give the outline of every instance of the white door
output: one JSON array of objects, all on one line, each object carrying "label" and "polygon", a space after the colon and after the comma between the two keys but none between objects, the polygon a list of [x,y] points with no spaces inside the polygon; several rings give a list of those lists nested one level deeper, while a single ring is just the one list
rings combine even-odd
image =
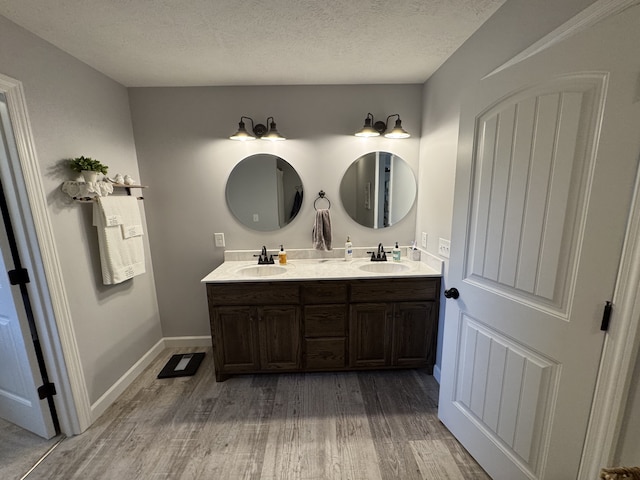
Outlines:
[{"label": "white door", "polygon": [[576,479],[605,335],[600,329],[605,302],[612,298],[640,151],[640,55],[640,7],[636,6],[482,81],[469,96],[462,109],[456,178],[451,257],[447,287],[459,290],[459,299],[447,299],[444,335],[439,417],[494,479]]},{"label": "white door", "polygon": [[[14,269],[9,242],[2,215],[0,215],[0,386],[0,417],[47,439],[56,435],[47,401],[39,398],[37,388],[43,384],[38,366],[33,343],[19,286],[10,286],[8,271]],[[6,123],[2,121],[0,127],[0,160],[7,161],[7,150],[3,134],[9,134]]]}]

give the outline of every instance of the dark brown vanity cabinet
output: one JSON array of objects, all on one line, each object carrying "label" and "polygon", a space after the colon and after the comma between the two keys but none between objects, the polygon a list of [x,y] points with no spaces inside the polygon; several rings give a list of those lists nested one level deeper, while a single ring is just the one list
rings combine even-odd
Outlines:
[{"label": "dark brown vanity cabinet", "polygon": [[432,374],[436,349],[440,279],[436,278],[420,279],[419,280],[403,278],[390,282],[382,280],[354,281],[351,290],[350,321],[350,363],[353,368],[379,367],[426,367]]},{"label": "dark brown vanity cabinet", "polygon": [[207,288],[216,378],[219,382],[231,374],[252,373],[263,371],[298,371],[301,367],[301,326],[299,298],[299,286],[287,283],[276,284],[262,283],[208,284]]},{"label": "dark brown vanity cabinet", "polygon": [[410,277],[412,278],[232,283],[211,283],[207,285],[216,378],[219,382],[232,374],[281,371],[329,371],[355,369],[424,367],[431,373],[435,360],[440,282],[439,277]]}]

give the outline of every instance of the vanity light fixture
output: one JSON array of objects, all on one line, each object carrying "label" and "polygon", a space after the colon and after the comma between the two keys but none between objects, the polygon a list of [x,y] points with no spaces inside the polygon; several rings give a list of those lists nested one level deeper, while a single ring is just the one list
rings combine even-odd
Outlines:
[{"label": "vanity light fixture", "polygon": [[[287,139],[278,133],[276,126],[276,124],[273,117],[268,117],[266,122],[269,126],[269,130],[264,124],[254,124],[252,117],[241,116],[238,131],[228,138],[232,140],[247,141],[259,138],[263,140],[278,141],[285,140]],[[251,120],[251,132],[247,131],[244,119]]]},{"label": "vanity light fixture", "polygon": [[381,134],[373,127],[372,123],[375,119],[371,113],[368,113],[363,127],[361,130],[355,133],[355,136],[362,137],[373,137],[378,136]]},{"label": "vanity light fixture", "polygon": [[[262,140],[277,141],[282,141],[287,139],[281,135],[280,135],[276,127],[276,124],[273,117],[268,117],[267,122],[269,125],[269,129],[267,133],[261,137]],[[269,119],[271,121],[269,124]]]},{"label": "vanity light fixture", "polygon": [[394,127],[392,130],[385,134],[385,138],[398,138],[398,139],[411,137],[407,131],[402,128],[401,120],[399,114],[394,114],[387,117],[387,121],[385,125],[385,131],[388,127],[389,119],[392,117],[397,116]]},{"label": "vanity light fixture", "polygon": [[[364,127],[359,131],[355,133],[355,136],[364,137],[371,137],[378,136],[384,133],[386,138],[396,138],[398,139],[410,137],[410,134],[402,128],[401,120],[399,114],[393,114],[387,117],[386,122],[380,121],[376,121],[371,113],[368,113],[365,119]],[[393,117],[397,117],[394,127],[389,132],[385,133],[388,129],[389,121]]]}]

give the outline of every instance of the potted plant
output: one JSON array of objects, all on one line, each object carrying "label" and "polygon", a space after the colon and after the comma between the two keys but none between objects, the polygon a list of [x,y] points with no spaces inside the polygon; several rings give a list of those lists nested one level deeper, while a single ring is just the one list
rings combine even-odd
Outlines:
[{"label": "potted plant", "polygon": [[69,165],[72,170],[82,174],[85,182],[95,182],[97,179],[97,174],[100,173],[106,175],[109,167],[96,160],[89,157],[80,156],[80,157],[69,159]]}]

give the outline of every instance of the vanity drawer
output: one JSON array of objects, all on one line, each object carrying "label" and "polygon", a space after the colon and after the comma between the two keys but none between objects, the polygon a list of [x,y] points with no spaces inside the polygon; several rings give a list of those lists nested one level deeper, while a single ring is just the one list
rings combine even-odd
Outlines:
[{"label": "vanity drawer", "polygon": [[346,283],[334,282],[310,282],[302,285],[302,295],[303,303],[308,304],[329,304],[346,303],[348,296],[348,287]]},{"label": "vanity drawer", "polygon": [[346,339],[344,338],[331,338],[305,339],[305,367],[308,369],[329,369],[344,368],[346,365]]},{"label": "vanity drawer", "polygon": [[305,337],[339,337],[345,335],[347,322],[347,310],[346,305],[308,305],[304,307]]},{"label": "vanity drawer", "polygon": [[300,299],[298,283],[276,282],[255,282],[249,283],[244,282],[240,283],[235,283],[217,284],[211,283],[207,284],[207,294],[210,305],[287,305],[298,304]]},{"label": "vanity drawer", "polygon": [[365,280],[354,280],[351,286],[351,302],[385,302],[406,301],[429,300],[438,300],[439,296],[440,282],[440,278],[424,277],[414,277],[410,278],[404,278]]}]

